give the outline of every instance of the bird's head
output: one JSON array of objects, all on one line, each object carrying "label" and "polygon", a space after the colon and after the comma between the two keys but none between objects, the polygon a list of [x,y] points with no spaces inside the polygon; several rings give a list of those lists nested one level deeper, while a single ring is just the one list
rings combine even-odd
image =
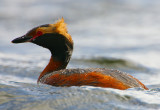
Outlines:
[{"label": "bird's head", "polygon": [[66,26],[66,23],[65,23],[63,18],[59,20],[54,24],[47,24],[36,27],[32,29],[24,35],[21,37],[19,37],[13,40],[12,43],[18,43],[31,42],[41,46],[47,48],[51,50],[59,50],[69,47],[71,49],[73,49],[73,42],[71,36],[68,34]]}]

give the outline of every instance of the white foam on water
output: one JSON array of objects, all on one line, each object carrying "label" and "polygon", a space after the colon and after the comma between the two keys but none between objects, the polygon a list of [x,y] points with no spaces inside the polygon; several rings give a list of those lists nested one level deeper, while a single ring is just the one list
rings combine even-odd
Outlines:
[{"label": "white foam on water", "polygon": [[19,86],[18,82],[19,83],[22,83],[35,84],[37,83],[36,80],[29,78],[20,77],[11,75],[6,75],[2,74],[4,75],[0,74],[0,83],[2,84],[14,86]]},{"label": "white foam on water", "polygon": [[160,57],[160,52],[158,51],[156,51],[152,50],[154,51],[136,52],[137,53],[132,52],[126,53],[122,55],[123,54],[119,55],[121,58],[129,59],[140,64],[146,66],[144,67],[153,68],[160,70],[160,59],[159,55]]},{"label": "white foam on water", "polygon": [[27,68],[35,66],[36,67],[44,67],[47,63],[48,60],[46,59],[50,59],[44,54],[39,55],[35,54],[27,55],[15,54],[1,53],[0,51],[0,65],[4,66],[19,67],[29,67]]},{"label": "white foam on water", "polygon": [[144,102],[148,104],[159,104],[160,102],[160,93],[156,91],[145,90],[141,89],[138,90],[138,88],[133,88],[126,90],[121,90],[109,88],[91,87],[93,86],[82,86],[81,88],[91,91],[96,91],[94,90],[103,91],[109,92],[114,94],[118,94],[123,97],[124,96],[129,96],[141,101],[142,102]]},{"label": "white foam on water", "polygon": [[[159,81],[160,77],[160,74],[156,73],[158,74],[150,74],[138,73],[136,78],[137,78],[144,84],[150,86],[148,85],[160,85],[160,79]],[[160,87],[160,86],[159,86],[159,87]]]}]

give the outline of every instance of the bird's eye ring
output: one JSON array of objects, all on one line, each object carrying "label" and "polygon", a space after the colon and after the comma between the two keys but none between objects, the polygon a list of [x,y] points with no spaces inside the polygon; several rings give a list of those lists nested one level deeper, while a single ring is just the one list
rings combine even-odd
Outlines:
[{"label": "bird's eye ring", "polygon": [[40,31],[38,31],[37,34],[37,36],[41,36],[43,33]]}]

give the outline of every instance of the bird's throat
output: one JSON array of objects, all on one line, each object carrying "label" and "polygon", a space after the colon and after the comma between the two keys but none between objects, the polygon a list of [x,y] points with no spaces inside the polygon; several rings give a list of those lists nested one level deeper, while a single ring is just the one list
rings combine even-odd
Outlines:
[{"label": "bird's throat", "polygon": [[37,82],[42,82],[40,81],[41,79],[41,78],[47,74],[49,74],[55,71],[62,70],[60,69],[65,69],[68,63],[69,62],[71,57],[72,51],[69,52],[71,53],[65,52],[66,53],[62,53],[60,54],[64,57],[55,56],[57,55],[52,53],[54,52],[50,52],[53,54],[52,55],[48,64],[45,68],[41,73],[39,77]]},{"label": "bird's throat", "polygon": [[62,65],[65,65],[63,64],[64,62],[53,60],[55,59],[51,56],[50,60],[48,64],[45,68],[41,73],[39,77],[37,82],[41,81],[40,80],[43,76],[52,72],[55,71],[62,69],[65,69],[67,67]]}]

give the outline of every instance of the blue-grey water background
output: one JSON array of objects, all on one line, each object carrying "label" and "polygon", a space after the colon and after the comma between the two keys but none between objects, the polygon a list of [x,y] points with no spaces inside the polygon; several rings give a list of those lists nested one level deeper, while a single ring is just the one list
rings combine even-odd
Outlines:
[{"label": "blue-grey water background", "polygon": [[[113,109],[124,110],[147,110],[160,109],[160,0],[0,0],[0,110],[52,110],[56,109],[63,110],[108,110]],[[108,88],[92,87],[88,86],[76,87],[54,87],[46,85],[37,85],[36,81],[40,73],[48,62],[50,55],[49,51],[36,45],[29,43],[16,45],[11,43],[11,40],[24,34],[29,30],[39,25],[44,24],[53,23],[61,17],[63,17],[67,23],[68,31],[71,35],[74,41],[74,50],[72,58],[67,68],[88,68],[95,67],[117,69],[128,73],[137,78],[147,86],[151,90],[145,90],[138,88],[134,88],[126,90],[119,90]]]}]

